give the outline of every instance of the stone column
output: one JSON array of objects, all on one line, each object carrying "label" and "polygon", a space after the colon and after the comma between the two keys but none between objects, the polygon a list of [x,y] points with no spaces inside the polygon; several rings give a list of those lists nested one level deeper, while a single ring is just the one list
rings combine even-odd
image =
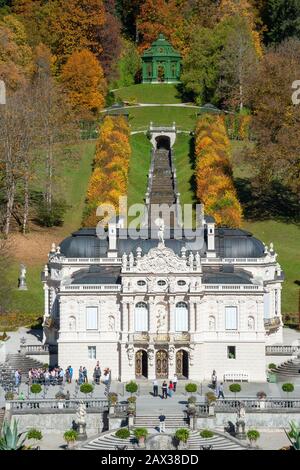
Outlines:
[{"label": "stone column", "polygon": [[123,333],[127,333],[128,331],[128,309],[129,305],[128,301],[122,301],[122,331]]},{"label": "stone column", "polygon": [[45,282],[44,287],[44,315],[45,317],[49,316],[49,289],[47,284]]},{"label": "stone column", "polygon": [[196,324],[196,331],[199,332],[203,331],[203,321],[201,321],[201,303],[200,299],[195,299],[195,306]]},{"label": "stone column", "polygon": [[190,299],[188,303],[189,329],[189,333],[194,333],[196,328],[195,325],[196,321],[195,316],[195,305],[196,305],[192,299]]},{"label": "stone column", "polygon": [[170,343],[168,352],[169,360],[168,368],[169,380],[172,380],[176,370],[176,352],[175,348],[173,344],[171,344]]},{"label": "stone column", "polygon": [[156,376],[155,369],[155,351],[154,346],[153,344],[149,344],[149,347],[147,351],[148,355],[148,380],[154,380]]},{"label": "stone column", "polygon": [[150,298],[149,297],[148,306],[149,324],[149,330],[150,334],[155,334],[156,332],[156,325],[155,308],[155,304],[154,297]]},{"label": "stone column", "polygon": [[134,302],[132,299],[128,304],[128,325],[129,323],[128,330],[131,334],[132,333],[135,331],[134,324]]}]

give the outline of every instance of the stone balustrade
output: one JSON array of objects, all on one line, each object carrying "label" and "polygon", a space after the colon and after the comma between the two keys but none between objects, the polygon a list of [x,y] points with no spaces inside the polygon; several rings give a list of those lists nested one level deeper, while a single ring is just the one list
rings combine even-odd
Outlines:
[{"label": "stone balustrade", "polygon": [[[294,399],[272,398],[262,399],[241,397],[240,399],[222,399],[214,401],[214,409],[215,413],[222,412],[237,412],[242,402],[247,412],[262,411],[283,412],[290,411],[294,411],[300,413],[300,399]],[[209,404],[196,404],[197,413],[200,415],[203,414],[208,414],[209,410]]]},{"label": "stone balustrade", "polygon": [[76,410],[80,402],[82,402],[86,405],[86,409],[92,411],[96,410],[101,411],[108,411],[109,407],[108,400],[104,399],[83,398],[66,400],[50,399],[40,399],[32,398],[34,399],[18,400],[12,400],[6,401],[6,409],[12,411],[16,410],[24,412],[29,411],[38,410],[36,411],[45,410]]},{"label": "stone balustrade", "polygon": [[266,346],[266,355],[284,355],[282,356],[291,355],[296,355],[300,353],[300,346],[286,345],[274,345],[270,346]]}]

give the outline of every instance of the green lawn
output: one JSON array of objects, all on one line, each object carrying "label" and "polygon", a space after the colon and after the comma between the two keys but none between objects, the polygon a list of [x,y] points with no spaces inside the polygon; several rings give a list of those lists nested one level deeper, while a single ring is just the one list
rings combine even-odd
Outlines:
[{"label": "green lawn", "polygon": [[[80,227],[81,223],[88,180],[91,173],[91,166],[93,159],[95,148],[95,142],[84,142],[78,145],[78,150],[80,155],[80,159],[76,164],[66,165],[63,172],[64,186],[64,196],[70,206],[66,214],[64,226],[53,231],[54,235],[58,233],[61,239]],[[27,269],[27,279],[28,291],[17,291],[17,284],[20,262],[23,260],[16,260],[11,267],[9,274],[11,285],[16,287],[12,292],[12,300],[10,304],[10,311],[15,312],[21,312],[29,315],[41,315],[43,312],[43,292],[41,280],[41,272],[44,266],[47,261],[47,257],[42,256],[40,262],[26,263]],[[44,246],[44,234],[46,234],[48,229],[39,231],[40,245]],[[30,233],[28,242],[30,244]]]},{"label": "green lawn", "polygon": [[178,188],[181,196],[180,197],[181,204],[192,204],[197,202],[194,189],[193,178],[194,173],[193,164],[193,155],[190,154],[190,147],[192,139],[190,135],[184,134],[177,134],[175,144],[173,148],[174,150],[176,171],[177,175]]},{"label": "green lawn", "polygon": [[114,91],[117,101],[119,100],[131,102],[142,103],[148,103],[167,104],[180,103],[181,99],[175,84],[139,84],[125,87],[124,87]]},{"label": "green lawn", "polygon": [[138,107],[126,108],[129,112],[129,122],[132,131],[144,129],[148,128],[151,121],[152,121],[154,125],[162,125],[171,126],[174,121],[179,129],[192,131],[194,128],[197,116],[197,108],[171,107]]},{"label": "green lawn", "polygon": [[130,140],[132,151],[132,155],[130,160],[128,188],[128,208],[132,205],[137,203],[144,204],[144,199],[147,186],[147,175],[149,170],[151,159],[150,151],[152,147],[150,142],[145,134],[135,134],[137,135],[132,135]]}]

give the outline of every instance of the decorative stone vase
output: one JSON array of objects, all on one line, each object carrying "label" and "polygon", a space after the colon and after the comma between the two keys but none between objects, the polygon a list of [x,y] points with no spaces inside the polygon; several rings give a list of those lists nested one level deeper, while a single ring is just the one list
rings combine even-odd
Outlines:
[{"label": "decorative stone vase", "polygon": [[209,406],[209,416],[215,416],[215,405],[214,403],[210,403]]},{"label": "decorative stone vase", "polygon": [[58,402],[58,409],[63,409],[64,407],[64,402],[60,400]]}]

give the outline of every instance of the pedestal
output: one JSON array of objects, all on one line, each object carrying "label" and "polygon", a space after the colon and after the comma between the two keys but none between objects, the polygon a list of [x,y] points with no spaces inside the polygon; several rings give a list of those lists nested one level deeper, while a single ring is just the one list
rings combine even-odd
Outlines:
[{"label": "pedestal", "polygon": [[245,426],[245,422],[241,420],[238,420],[236,423],[236,432],[235,436],[237,439],[244,440],[246,439]]},{"label": "pedestal", "polygon": [[82,441],[86,440],[87,439],[86,428],[86,423],[81,423],[83,424],[77,424],[77,429],[78,435],[77,440]]}]

